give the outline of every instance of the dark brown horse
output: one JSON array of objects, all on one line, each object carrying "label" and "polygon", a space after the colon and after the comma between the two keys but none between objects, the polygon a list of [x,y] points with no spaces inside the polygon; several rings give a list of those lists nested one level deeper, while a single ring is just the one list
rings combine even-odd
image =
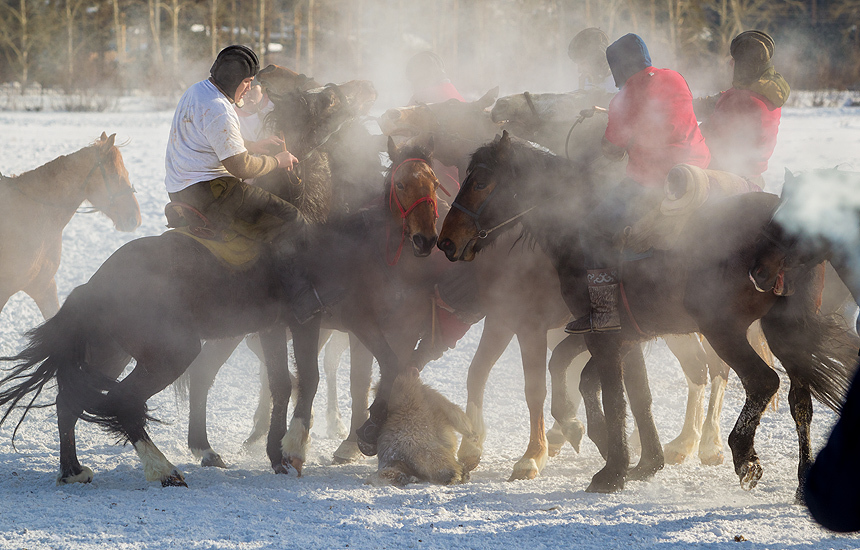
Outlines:
[{"label": "dark brown horse", "polygon": [[63,229],[84,201],[89,201],[94,211],[105,213],[120,231],[134,231],[141,223],[139,207],[120,152],[114,143],[115,134],[108,136],[104,132],[93,144],[69,155],[62,156],[42,166],[14,177],[0,177],[0,238],[3,244],[0,248],[0,311],[15,292],[24,291],[35,301],[45,319],[59,311],[59,304],[54,277],[61,260],[62,236]]},{"label": "dark brown horse", "polygon": [[[287,368],[286,325],[292,319],[272,256],[265,251],[241,271],[226,264],[200,243],[182,234],[169,232],[160,236],[138,239],[123,246],[106,260],[89,282],[75,289],[55,317],[30,332],[30,344],[18,355],[5,360],[17,363],[0,383],[0,406],[7,406],[3,420],[20,404],[26,413],[34,405],[45,386],[55,379],[59,388],[56,402],[60,439],[60,483],[89,482],[93,471],[80,465],[76,456],[74,430],[78,418],[98,423],[125,441],[131,442],[142,461],[146,477],[166,485],[184,485],[183,476],[155,446],[144,429],[149,419],[146,401],[178,378],[199,353],[202,339],[217,339],[260,331],[274,403],[266,451],[276,472],[286,472],[293,460],[289,439],[284,441],[291,384]],[[291,327],[298,371],[318,374],[316,358],[320,319]],[[300,396],[294,414],[294,433],[309,429],[315,386],[311,375],[300,378]],[[326,112],[324,106],[343,105],[351,92],[329,88],[305,93],[304,99],[310,114]],[[295,192],[293,180],[268,178],[259,185],[282,185],[268,188],[283,197]],[[321,123],[302,133],[312,151],[315,141],[333,130]],[[326,197],[326,189],[302,194],[306,202]],[[132,357],[137,361],[134,369],[120,381],[116,380]],[[325,213],[328,205],[320,204],[309,211]],[[336,115],[327,119],[339,123]]]},{"label": "dark brown horse", "polygon": [[[816,279],[804,277],[793,296],[757,292],[749,279],[757,238],[776,206],[776,196],[757,193],[726,198],[705,206],[686,228],[683,241],[675,250],[654,253],[651,257],[625,263],[623,276],[626,310],[621,334],[592,334],[585,338],[592,357],[589,365],[599,373],[608,433],[607,465],[593,477],[588,491],[607,492],[621,490],[628,475],[629,455],[624,427],[625,407],[622,388],[621,363],[625,358],[625,382],[636,376],[638,385],[648,388],[638,342],[662,334],[701,332],[741,379],[748,397],[729,439],[736,473],[744,487],[754,487],[764,473],[753,444],[761,414],[778,387],[780,378],[755,352],[746,339],[747,328],[755,319],[762,319],[764,331],[792,381],[790,404],[798,429],[801,458],[798,471],[802,482],[812,413],[810,392],[828,403],[836,402],[846,386],[855,351],[830,337],[841,328],[818,315],[813,297],[817,296]],[[549,255],[562,277],[575,277],[585,289],[582,253],[578,248],[578,223],[598,198],[587,170],[573,170],[564,160],[506,136],[474,152],[467,177],[444,224],[438,245],[451,260],[471,260],[516,218]],[[653,422],[649,427],[637,416],[643,448],[637,475],[653,473],[652,461],[660,446]],[[568,304],[575,315],[584,311],[585,294]],[[835,347],[823,358],[820,350]]]}]

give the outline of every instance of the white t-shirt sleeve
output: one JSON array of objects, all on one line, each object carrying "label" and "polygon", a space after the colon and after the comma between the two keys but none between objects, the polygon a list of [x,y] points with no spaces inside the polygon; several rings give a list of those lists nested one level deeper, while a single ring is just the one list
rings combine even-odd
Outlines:
[{"label": "white t-shirt sleeve", "polygon": [[206,125],[202,130],[212,148],[220,161],[246,151],[240,129],[238,117],[230,108],[230,110],[208,120]]}]

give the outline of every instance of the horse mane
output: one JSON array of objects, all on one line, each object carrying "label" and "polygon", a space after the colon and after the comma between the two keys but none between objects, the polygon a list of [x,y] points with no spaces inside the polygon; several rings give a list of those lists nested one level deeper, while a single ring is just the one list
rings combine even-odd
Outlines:
[{"label": "horse mane", "polygon": [[8,176],[3,176],[0,180],[12,184],[19,185],[25,185],[33,181],[45,179],[57,179],[66,171],[70,161],[75,160],[82,152],[95,147],[98,145],[99,140],[95,140],[94,142],[72,153],[55,158],[44,164],[20,174]]},{"label": "horse mane", "polygon": [[541,213],[538,223],[523,223],[521,235],[513,244],[523,241],[526,246],[533,248],[540,240],[543,246],[551,245],[538,238],[549,227],[553,229],[548,233],[557,236],[552,240],[571,238],[571,230],[579,232],[576,224],[569,223],[596,201],[594,172],[589,165],[577,163],[555,154],[541,146],[511,135],[506,145],[499,138],[477,149],[471,156],[467,176],[478,166],[484,166],[500,176],[500,180],[516,187],[518,198],[526,206],[539,206]]}]

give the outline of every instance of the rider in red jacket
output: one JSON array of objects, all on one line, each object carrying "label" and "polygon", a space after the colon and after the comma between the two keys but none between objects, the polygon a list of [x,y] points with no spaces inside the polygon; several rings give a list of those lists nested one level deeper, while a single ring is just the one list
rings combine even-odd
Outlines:
[{"label": "rider in red jacket", "polygon": [[710,168],[734,173],[742,176],[763,188],[762,175],[775,148],[782,107],[789,95],[790,89],[783,77],[775,71],[771,61],[774,49],[774,41],[769,35],[761,31],[753,30],[743,32],[733,39],[730,48],[733,65],[733,87],[721,94],[697,101],[697,113],[703,120],[701,128],[712,155]]},{"label": "rider in red jacket", "polygon": [[618,312],[618,269],[620,254],[613,244],[615,236],[659,204],[663,197],[663,184],[670,169],[677,164],[684,163],[706,168],[710,160],[709,151],[699,130],[692,103],[692,95],[684,78],[675,71],[653,67],[645,42],[636,34],[627,34],[609,46],[606,55],[616,84],[621,90],[609,104],[609,121],[603,140],[604,156],[619,159],[628,154],[627,177],[612,190],[585,219],[580,236],[585,258],[591,312],[569,323],[566,328],[568,333],[607,332],[620,330],[620,318]]}]

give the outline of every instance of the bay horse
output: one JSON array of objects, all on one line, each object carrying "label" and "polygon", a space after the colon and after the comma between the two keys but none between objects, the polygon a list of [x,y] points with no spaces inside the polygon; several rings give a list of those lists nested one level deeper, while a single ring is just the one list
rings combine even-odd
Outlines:
[{"label": "bay horse", "polygon": [[[760,318],[767,340],[784,342],[773,349],[793,383],[789,395],[792,414],[797,424],[801,457],[798,469],[800,486],[812,413],[810,392],[827,404],[838,402],[853,365],[857,342],[847,345],[832,335],[844,337],[845,329],[816,311],[817,278],[802,277],[793,296],[757,292],[748,275],[759,235],[776,207],[777,197],[762,192],[728,197],[704,206],[686,225],[683,240],[675,250],[653,252],[653,256],[623,264],[624,311],[621,333],[586,335],[585,342],[592,356],[588,367],[599,373],[607,431],[607,464],[591,479],[588,492],[621,491],[628,476],[629,456],[624,423],[625,411],[622,382],[648,388],[639,342],[659,335],[701,332],[741,379],[747,398],[729,439],[735,470],[743,487],[754,488],[764,471],[753,443],[762,412],[779,386],[779,377],[756,353],[745,336],[751,322]],[[511,138],[508,133],[474,152],[466,179],[443,225],[438,244],[450,261],[469,261],[517,220],[552,260],[562,277],[573,277],[585,289],[583,255],[579,247],[579,222],[599,198],[587,169],[573,169],[566,160]],[[642,458],[633,472],[637,475],[654,473],[654,456],[662,451],[650,411],[650,398],[636,405],[630,396],[642,440]],[[575,316],[585,311],[587,298],[585,294],[567,303]],[[622,380],[622,360],[626,361]]]},{"label": "bay horse", "polygon": [[94,143],[72,154],[61,156],[44,165],[14,177],[0,177],[0,237],[3,243],[0,249],[0,311],[14,294],[22,290],[33,299],[45,320],[60,310],[55,275],[61,261],[62,231],[84,201],[89,201],[94,211],[102,212],[112,220],[118,231],[132,232],[141,224],[140,211],[119,149],[115,144],[115,134],[108,136],[104,132]]},{"label": "bay horse", "polygon": [[[74,289],[56,315],[28,333],[29,343],[21,353],[3,360],[16,363],[0,382],[0,407],[6,407],[1,423],[20,405],[23,409],[15,433],[32,407],[50,405],[35,403],[46,385],[56,380],[58,391],[56,401],[60,446],[59,484],[92,481],[93,472],[79,463],[75,447],[75,425],[79,418],[96,423],[135,447],[148,480],[168,485],[185,485],[184,477],[153,443],[145,429],[150,417],[146,403],[149,398],[176,380],[200,352],[201,341],[260,332],[273,401],[267,450],[274,472],[286,473],[291,466],[294,441],[286,437],[287,408],[291,387],[287,366],[286,326],[291,325],[297,370],[317,373],[316,350],[319,333],[319,317],[300,326],[289,312],[272,254],[267,248],[240,270],[228,265],[195,239],[170,231],[165,234],[133,240],[114,252],[85,284]],[[353,91],[328,88],[304,93],[309,113],[325,113],[325,106],[343,105]],[[294,414],[295,423],[309,428],[311,404],[316,387],[306,388],[303,384],[310,376],[300,379],[300,396]],[[256,183],[283,197],[295,192],[291,178],[259,178]],[[310,205],[311,201],[327,197],[327,191],[306,189],[302,196],[309,212],[326,213],[327,204]],[[302,134],[311,145],[332,130],[320,122]],[[137,360],[134,369],[121,380],[117,380],[131,358]],[[328,118],[337,122],[340,115]]]},{"label": "bay horse", "polygon": [[[411,365],[412,353],[419,338],[430,329],[431,317],[430,300],[437,275],[426,258],[435,248],[437,210],[436,193],[439,183],[430,167],[431,153],[427,148],[415,147],[396,148],[390,141],[389,152],[392,163],[383,179],[385,185],[375,204],[357,212],[334,215],[324,223],[312,226],[310,232],[312,254],[306,260],[308,269],[322,288],[331,285],[344,289],[344,298],[332,307],[322,320],[322,327],[349,332],[352,357],[351,368],[352,420],[350,434],[335,454],[336,462],[353,461],[358,453],[357,431],[368,417],[368,411],[385,410],[393,382],[402,369]],[[191,417],[194,421],[189,423],[189,443],[197,445],[195,454],[218,459],[203,465],[223,465],[206,436],[205,412],[207,384],[196,391],[192,388]],[[290,430],[292,441],[290,465],[301,473],[309,440],[309,416],[303,425],[294,418]],[[375,404],[367,407],[373,357],[379,362],[381,378]],[[315,393],[319,378],[318,371],[300,370],[298,377],[300,387]],[[227,355],[209,363],[209,372],[212,379]]]}]

